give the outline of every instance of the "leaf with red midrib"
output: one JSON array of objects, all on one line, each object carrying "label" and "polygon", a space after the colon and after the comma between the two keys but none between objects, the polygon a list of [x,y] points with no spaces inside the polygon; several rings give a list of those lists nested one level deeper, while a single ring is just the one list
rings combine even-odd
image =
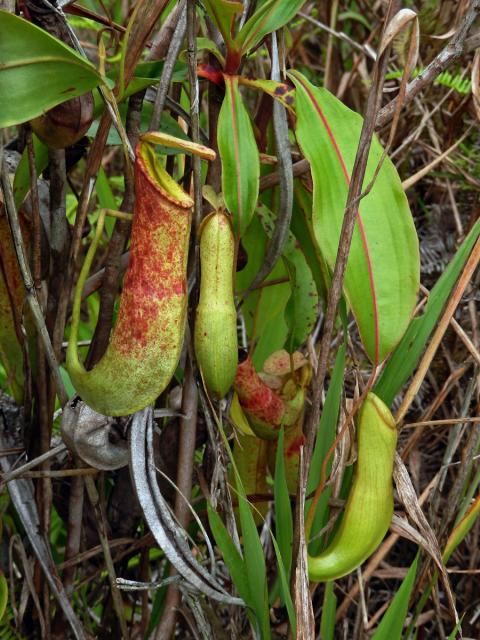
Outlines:
[{"label": "leaf with red midrib", "polygon": [[264,4],[260,6],[245,24],[237,36],[235,41],[244,54],[252,49],[268,34],[279,29],[289,22],[301,8],[306,0],[289,0],[289,3],[282,0],[268,0]]},{"label": "leaf with red midrib", "polygon": [[[382,165],[371,192],[362,200],[356,223],[344,281],[344,292],[357,322],[364,347],[370,359],[376,364],[384,360],[401,338],[408,325],[414,309],[419,283],[419,265],[418,240],[406,197],[401,186],[400,178],[388,157]],[[310,163],[314,185],[313,204],[313,223],[316,239],[330,269],[334,268],[350,179],[362,125],[361,117],[349,109],[326,90],[314,87],[299,72],[292,72],[290,76],[296,85],[297,139],[303,153]],[[379,141],[373,138],[363,186],[369,184],[383,151]]]},{"label": "leaf with red midrib", "polygon": [[238,87],[238,77],[225,75],[226,94],[220,111],[218,123],[218,144],[222,165],[222,187],[225,204],[233,216],[234,228],[237,237],[243,235],[249,224],[256,206],[259,189],[259,178],[260,170],[258,150],[249,116],[243,103]]}]

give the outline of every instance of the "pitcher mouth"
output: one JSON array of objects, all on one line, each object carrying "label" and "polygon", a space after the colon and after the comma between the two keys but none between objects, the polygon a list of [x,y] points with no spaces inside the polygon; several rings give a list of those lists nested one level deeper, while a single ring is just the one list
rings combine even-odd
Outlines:
[{"label": "pitcher mouth", "polygon": [[183,208],[191,208],[193,205],[193,200],[184,190],[167,172],[161,164],[155,152],[153,145],[145,141],[140,141],[136,147],[137,157],[145,171],[146,176],[155,187],[158,190],[169,200],[177,204]]}]

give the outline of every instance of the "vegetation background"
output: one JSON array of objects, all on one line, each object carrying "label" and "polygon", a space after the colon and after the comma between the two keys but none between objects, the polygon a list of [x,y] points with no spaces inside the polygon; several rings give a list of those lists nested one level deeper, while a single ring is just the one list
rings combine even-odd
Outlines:
[{"label": "vegetation background", "polygon": [[[390,360],[389,376],[400,384],[391,405],[401,427],[398,450],[404,465],[397,466],[395,517],[381,548],[354,574],[308,590],[304,570],[290,551],[294,531],[299,535],[294,492],[281,493],[281,470],[266,479],[265,491],[247,491],[250,502],[258,506],[274,498],[258,527],[241,524],[242,561],[229,545],[237,494],[228,490],[228,453],[214,421],[218,411],[231,444],[236,438],[225,404],[210,406],[197,371],[185,348],[175,378],[156,403],[156,480],[180,527],[188,530],[195,558],[215,557],[208,569],[226,592],[240,594],[246,578],[251,599],[249,609],[201,596],[178,578],[148,527],[128,467],[103,472],[80,466],[64,451],[33,466],[12,474],[13,455],[33,460],[61,443],[59,409],[74,392],[64,364],[74,283],[93,236],[101,208],[132,211],[135,194],[120,138],[96,90],[94,116],[85,136],[65,149],[47,149],[33,134],[26,117],[2,130],[2,182],[5,201],[5,175],[15,176],[15,194],[31,192],[24,206],[33,282],[29,296],[39,301],[43,320],[24,314],[28,351],[19,381],[13,380],[2,356],[0,411],[2,477],[1,512],[0,638],[6,638],[288,638],[312,638],[480,638],[479,410],[480,332],[478,316],[480,151],[478,132],[480,43],[478,0],[331,0],[307,2],[277,32],[282,67],[299,71],[316,86],[323,86],[373,126],[384,146],[390,141],[389,154],[404,184],[420,241],[421,288],[417,310],[419,355],[413,359],[408,344]],[[224,91],[213,43],[222,41],[202,2],[80,0],[64,4],[65,18],[46,3],[0,1],[1,10],[45,11],[50,33],[64,40],[66,19],[91,63],[110,79],[130,144],[134,147],[140,133],[153,128],[201,142],[218,151],[217,127]],[[330,336],[325,331],[326,297],[321,295],[312,324],[298,345],[313,365],[321,350],[328,355],[325,381],[314,378],[306,397],[319,396],[324,415],[333,408],[325,401],[327,390],[338,389],[340,431],[351,400],[365,389],[372,370],[351,317],[347,330],[337,321]],[[108,219],[85,292],[79,336],[83,356],[91,366],[104,353],[115,316],[131,226],[127,220]],[[271,126],[273,97],[245,85],[241,90],[262,158],[260,185],[262,204],[276,208],[279,182]],[[372,109],[369,101],[384,24],[402,8],[417,12],[420,51],[393,130],[394,103],[409,56],[411,26],[398,34],[383,63],[381,102]],[[196,197],[196,226],[201,218],[200,181],[222,191],[221,158],[207,165],[169,153],[165,168]],[[256,297],[258,327],[239,323],[244,348],[258,342],[265,356],[279,348],[274,325],[266,321],[278,300],[284,315],[288,296],[273,293],[262,312]],[[325,525],[344,500],[354,458],[339,446],[323,514]],[[269,31],[242,62],[243,78],[270,79],[272,38]],[[313,180],[291,133],[293,172],[307,196]],[[114,421],[116,445],[127,448],[128,419]],[[259,247],[258,269],[269,241],[260,225],[249,250]],[[0,93],[0,111],[25,109],[12,94]],[[283,266],[269,276],[272,291],[289,281]],[[317,472],[334,438],[338,415],[332,411],[330,440],[324,441]],[[245,19],[266,2],[244,1]],[[237,271],[244,267],[249,251],[241,247]],[[285,586],[292,562],[292,598]],[[287,531],[288,564],[285,560],[282,532]],[[43,100],[40,83],[31,102]],[[43,321],[50,340],[37,331]],[[174,485],[188,498],[196,518]],[[128,590],[116,578],[132,581]],[[340,362],[342,335],[347,345]],[[21,41],[27,55],[32,42]],[[212,207],[203,199],[204,214]],[[190,301],[199,294],[195,283]]]}]

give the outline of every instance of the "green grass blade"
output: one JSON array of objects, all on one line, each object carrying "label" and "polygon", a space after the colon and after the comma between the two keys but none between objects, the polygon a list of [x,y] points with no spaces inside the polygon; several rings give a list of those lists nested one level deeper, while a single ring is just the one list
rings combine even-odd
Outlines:
[{"label": "green grass blade", "polygon": [[394,597],[376,630],[372,637],[372,640],[400,640],[405,620],[408,610],[408,606],[416,575],[419,555],[418,554],[410,567],[400,587]]},{"label": "green grass blade", "polygon": [[334,593],[334,581],[330,581],[325,584],[325,588],[320,626],[320,638],[323,640],[334,640],[337,599]]},{"label": "green grass blade", "polygon": [[271,636],[269,616],[269,609],[265,559],[263,550],[249,502],[231,450],[221,422],[216,422],[231,463],[237,489],[238,507],[242,535],[243,539],[244,569],[246,575],[250,597],[250,606],[256,616],[262,640],[270,640]]},{"label": "green grass blade", "polygon": [[289,580],[292,556],[293,524],[292,512],[286,477],[284,453],[284,431],[282,427],[279,437],[276,454],[274,486],[274,496],[276,527],[275,528],[279,549],[287,577],[287,585]]},{"label": "green grass blade", "polygon": [[423,315],[412,320],[405,334],[384,369],[375,387],[374,391],[387,405],[391,404],[396,395],[413,372],[420,358],[426,344],[438,320],[447,300],[480,233],[480,222],[478,220],[431,291]]},{"label": "green grass blade", "polygon": [[240,519],[243,539],[244,559],[252,607],[257,617],[260,626],[260,630],[263,640],[269,640],[271,636],[270,631],[268,596],[265,558],[259,535],[254,520],[240,477],[235,471],[238,494]]},{"label": "green grass blade", "polygon": [[278,543],[271,532],[272,541],[276,555],[281,587],[284,595],[284,600],[292,632],[292,637],[296,638],[296,619],[294,607],[289,588],[289,582],[287,578],[287,573],[283,561]]},{"label": "green grass blade", "polygon": [[210,504],[207,504],[207,508],[209,524],[216,542],[221,552],[224,561],[229,571],[236,588],[239,594],[247,605],[251,606],[251,600],[249,588],[244,561],[227,530],[220,517]]},{"label": "green grass blade", "polygon": [[463,620],[463,615],[462,617],[456,625],[448,637],[448,640],[457,640],[457,638],[461,637],[459,634]]},{"label": "green grass blade", "polygon": [[[307,484],[307,494],[311,493],[319,484],[323,460],[335,437],[341,397],[345,364],[345,344],[342,344],[338,351],[319,426],[318,434],[315,446]],[[324,525],[328,516],[327,505],[331,490],[327,488],[323,493],[318,503],[310,534],[313,538]],[[309,550],[313,555],[319,552],[320,540],[316,540],[309,545]],[[307,514],[311,504],[311,500],[306,503],[305,513]],[[327,473],[330,472],[333,456],[327,467]]]}]

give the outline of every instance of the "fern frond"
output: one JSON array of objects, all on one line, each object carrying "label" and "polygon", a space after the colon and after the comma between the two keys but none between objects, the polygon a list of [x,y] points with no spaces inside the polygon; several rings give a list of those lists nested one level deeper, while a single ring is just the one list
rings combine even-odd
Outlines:
[{"label": "fern frond", "polygon": [[[460,73],[453,74],[448,71],[444,71],[435,79],[434,84],[437,86],[444,86],[455,91],[461,95],[467,95],[471,90],[471,80]],[[402,71],[394,71],[385,75],[387,80],[402,78]],[[424,70],[422,69],[415,69],[412,75],[416,77]]]}]

